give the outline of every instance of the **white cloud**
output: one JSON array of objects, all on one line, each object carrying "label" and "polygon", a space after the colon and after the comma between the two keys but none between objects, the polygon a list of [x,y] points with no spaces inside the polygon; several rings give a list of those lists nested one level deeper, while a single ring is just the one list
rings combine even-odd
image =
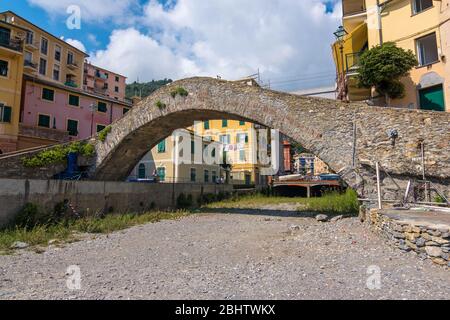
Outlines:
[{"label": "white cloud", "polygon": [[[167,77],[174,79],[198,75],[214,76],[219,75],[227,79],[236,79],[254,73],[259,69],[265,80],[271,79],[277,88],[294,89],[333,84],[334,70],[330,45],[333,41],[333,33],[340,22],[340,5],[337,1],[336,10],[330,14],[325,14],[325,6],[321,0],[179,0],[164,5],[155,0],[150,0],[144,8],[143,16],[133,16],[132,26],[116,21],[116,29],[112,32],[108,46],[103,50],[91,53],[92,62],[128,76],[131,82],[138,78],[143,81]],[[135,0],[113,1],[114,5],[104,6],[104,1],[96,0],[60,0],[59,2],[47,0],[28,0],[35,3],[50,3],[54,8],[74,2],[86,7],[88,15],[114,16],[129,11]],[[281,82],[287,79],[309,78],[296,82]]]},{"label": "white cloud", "polygon": [[74,39],[72,39],[68,38],[68,39],[63,40],[69,44],[80,50],[87,53],[86,48],[82,42],[78,40]]}]

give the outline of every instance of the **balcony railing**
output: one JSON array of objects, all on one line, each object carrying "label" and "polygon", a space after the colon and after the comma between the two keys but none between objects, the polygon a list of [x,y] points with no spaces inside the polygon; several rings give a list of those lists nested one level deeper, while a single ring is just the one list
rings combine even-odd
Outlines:
[{"label": "balcony railing", "polygon": [[37,42],[29,41],[25,41],[25,47],[29,49],[38,50],[39,48],[39,43]]},{"label": "balcony railing", "polygon": [[78,66],[78,65],[76,61],[69,61],[71,60],[67,61],[67,64],[68,68],[74,69],[79,67]]},{"label": "balcony railing", "polygon": [[78,86],[75,81],[71,80],[69,80],[65,82],[65,85],[70,87],[77,88]]},{"label": "balcony railing", "polygon": [[343,0],[343,15],[344,17],[366,12],[365,0]]},{"label": "balcony railing", "polygon": [[0,46],[3,47],[19,52],[22,52],[23,50],[23,41],[18,39],[5,39],[0,38]]},{"label": "balcony railing", "polygon": [[32,62],[33,61],[25,60],[24,61],[24,66],[27,67],[34,69],[37,69],[38,67],[38,65],[37,64]]},{"label": "balcony railing", "polygon": [[95,77],[103,80],[107,80],[108,79],[106,75],[99,72],[96,72],[95,75]]},{"label": "balcony railing", "polygon": [[346,71],[347,75],[351,74],[355,74],[359,72],[358,71],[360,64],[360,60],[361,54],[364,52],[358,52],[356,53],[352,53],[346,54],[345,59],[346,67]]}]

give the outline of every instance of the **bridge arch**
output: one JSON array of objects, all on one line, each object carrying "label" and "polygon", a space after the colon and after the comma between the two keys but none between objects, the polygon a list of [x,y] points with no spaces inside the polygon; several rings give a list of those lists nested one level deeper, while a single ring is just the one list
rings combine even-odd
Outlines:
[{"label": "bridge arch", "polygon": [[[135,107],[124,117],[113,124],[105,141],[95,140],[97,155],[95,163],[91,170],[92,178],[98,180],[124,180],[146,152],[176,129],[190,126],[196,121],[226,118],[232,120],[243,120],[279,130],[296,141],[323,160],[349,184],[361,194],[371,193],[375,190],[373,181],[375,162],[379,162],[388,174],[384,178],[398,181],[394,183],[397,193],[401,189],[398,184],[410,177],[419,177],[421,173],[418,145],[424,141],[427,145],[427,161],[429,176],[447,188],[449,183],[450,153],[445,151],[450,149],[449,114],[429,112],[413,110],[371,107],[361,103],[353,103],[349,104],[331,100],[300,96],[263,89],[251,81],[238,81],[234,82],[208,78],[192,78],[175,82],[157,91]],[[182,88],[187,91],[187,96],[177,95],[173,98],[172,94],[176,88]],[[398,135],[395,139],[387,133],[395,129]]]}]

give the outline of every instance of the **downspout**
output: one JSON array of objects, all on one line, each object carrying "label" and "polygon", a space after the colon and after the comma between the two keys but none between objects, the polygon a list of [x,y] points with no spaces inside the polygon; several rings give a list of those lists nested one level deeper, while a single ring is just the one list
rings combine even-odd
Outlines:
[{"label": "downspout", "polygon": [[386,3],[383,3],[383,5],[380,4],[380,0],[377,0],[377,15],[378,15],[379,39],[380,45],[384,44],[383,43],[382,23],[381,12],[382,14],[382,9]]}]

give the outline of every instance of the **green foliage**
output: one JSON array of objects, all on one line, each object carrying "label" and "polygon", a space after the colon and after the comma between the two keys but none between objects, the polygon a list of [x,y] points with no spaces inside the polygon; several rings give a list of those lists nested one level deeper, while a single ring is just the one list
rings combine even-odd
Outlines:
[{"label": "green foliage", "polygon": [[126,98],[130,98],[134,96],[139,96],[143,98],[147,97],[155,91],[164,86],[173,82],[171,79],[164,79],[162,80],[156,80],[158,81],[152,80],[151,82],[145,83],[141,83],[135,82],[126,86]]},{"label": "green foliage", "polygon": [[161,110],[166,108],[166,104],[162,102],[159,100],[155,103],[155,105],[156,107]]},{"label": "green foliage", "polygon": [[446,203],[445,199],[439,195],[437,195],[436,197],[435,195],[434,202],[437,203],[442,203],[442,204]]},{"label": "green foliage", "polygon": [[81,155],[89,157],[95,155],[95,150],[94,146],[90,144],[85,142],[81,142],[77,141],[67,145],[59,145],[42,151],[35,155],[31,157],[26,157],[22,158],[22,162],[25,167],[33,168],[45,166],[51,164],[63,163],[66,161],[68,153],[77,153]]},{"label": "green foliage", "polygon": [[103,130],[99,132],[98,137],[101,142],[105,142],[108,134],[110,133],[112,129],[111,126],[108,126],[103,129]]},{"label": "green foliage", "polygon": [[184,97],[188,96],[189,93],[188,92],[185,88],[181,87],[175,87],[170,93],[173,98],[174,98],[178,95]]},{"label": "green foliage", "polygon": [[393,99],[404,97],[404,86],[399,82],[400,78],[407,76],[412,68],[418,65],[416,57],[411,50],[405,50],[396,46],[395,43],[388,42],[381,45],[376,46],[371,49],[366,51],[361,55],[358,79],[361,86],[369,88],[374,87],[381,94]]},{"label": "green foliage", "polygon": [[193,198],[191,194],[190,193],[187,197],[184,193],[182,193],[178,196],[177,201],[177,208],[182,209],[187,209],[193,206]]}]

